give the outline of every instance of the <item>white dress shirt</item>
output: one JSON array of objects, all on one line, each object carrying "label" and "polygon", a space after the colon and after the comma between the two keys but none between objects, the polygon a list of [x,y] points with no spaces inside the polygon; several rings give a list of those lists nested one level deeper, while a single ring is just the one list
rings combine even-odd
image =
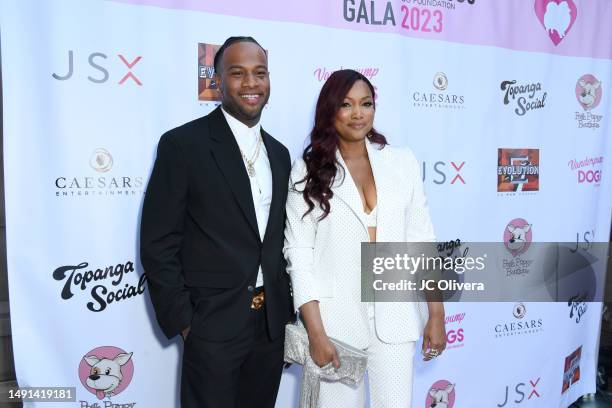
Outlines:
[{"label": "white dress shirt", "polygon": [[[272,176],[270,164],[265,146],[262,140],[261,144],[259,154],[254,164],[255,176],[249,178],[257,222],[260,239],[263,241],[268,221],[270,208],[272,197]],[[238,120],[228,113],[222,107],[222,111],[226,119],[242,153],[250,160],[255,152],[259,138],[261,134],[261,126],[259,122],[254,126],[250,128]],[[260,265],[258,271],[256,286],[259,287],[264,285],[262,270]],[[247,165],[243,158],[245,169],[247,169]]]}]

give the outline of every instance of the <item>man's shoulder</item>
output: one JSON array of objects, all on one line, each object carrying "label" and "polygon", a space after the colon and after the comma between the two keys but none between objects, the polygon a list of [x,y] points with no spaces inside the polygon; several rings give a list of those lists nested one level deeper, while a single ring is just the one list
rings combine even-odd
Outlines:
[{"label": "man's shoulder", "polygon": [[272,147],[278,150],[283,152],[288,158],[289,156],[289,151],[285,145],[274,137],[271,134],[264,130],[264,131],[269,138],[270,143]]}]

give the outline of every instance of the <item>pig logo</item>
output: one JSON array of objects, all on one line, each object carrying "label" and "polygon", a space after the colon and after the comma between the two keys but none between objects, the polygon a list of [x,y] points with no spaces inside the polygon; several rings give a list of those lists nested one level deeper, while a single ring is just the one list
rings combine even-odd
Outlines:
[{"label": "pig logo", "polygon": [[92,350],[85,354],[82,358],[79,365],[79,377],[83,386],[100,400],[120,394],[130,383],[133,377],[134,367],[132,360],[133,353],[128,353],[119,348],[111,346],[103,346]]},{"label": "pig logo", "polygon": [[596,77],[590,74],[585,74],[577,80],[575,91],[577,100],[585,111],[591,110],[597,107],[601,101],[602,97],[602,84]]},{"label": "pig logo", "polygon": [[540,22],[544,27],[555,46],[557,46],[566,36],[571,29],[577,17],[577,8],[573,0],[536,0],[534,6],[536,15]]},{"label": "pig logo", "polygon": [[532,225],[522,218],[517,218],[508,223],[504,231],[504,244],[508,251],[515,257],[520,254],[526,252],[532,240]]}]

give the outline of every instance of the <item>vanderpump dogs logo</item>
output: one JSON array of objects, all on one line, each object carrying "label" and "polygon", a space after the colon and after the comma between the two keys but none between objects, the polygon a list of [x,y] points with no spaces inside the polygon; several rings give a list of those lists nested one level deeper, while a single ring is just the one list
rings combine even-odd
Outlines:
[{"label": "vanderpump dogs logo", "polygon": [[463,312],[450,315],[445,317],[445,321],[447,336],[447,350],[457,348],[464,347],[465,334],[464,329],[461,325],[464,319],[466,314],[465,312]]},{"label": "vanderpump dogs logo", "polygon": [[431,82],[431,88],[427,89],[417,90],[412,93],[413,103],[414,107],[422,108],[445,109],[455,109],[459,110],[466,109],[464,95],[459,94],[454,91],[452,85],[447,76],[444,72],[437,72],[434,76]]},{"label": "vanderpump dogs logo", "polygon": [[543,319],[540,317],[528,317],[527,309],[524,303],[518,303],[514,305],[512,313],[514,317],[514,320],[507,321],[499,323],[494,326],[494,338],[498,338],[514,336],[535,334],[543,331]]},{"label": "vanderpump dogs logo", "polygon": [[556,47],[565,38],[571,29],[575,22],[577,17],[577,7],[573,0],[535,0],[534,5],[535,14],[553,43]]},{"label": "vanderpump dogs logo", "polygon": [[106,149],[102,148],[97,148],[92,152],[87,160],[82,160],[85,169],[85,162],[89,162],[88,171],[84,170],[78,175],[72,174],[68,174],[57,177],[54,180],[55,197],[61,197],[72,198],[87,197],[116,196],[120,197],[137,196],[144,193],[144,188],[143,177],[139,176],[119,174],[114,170],[115,161],[112,154]]},{"label": "vanderpump dogs logo", "polygon": [[[52,274],[54,280],[62,282],[61,298],[69,301],[77,293],[89,290],[91,299],[86,305],[87,309],[93,312],[102,312],[111,304],[133,298],[145,292],[146,275],[142,275],[138,278],[136,274],[133,262],[128,262],[92,269],[86,261],[76,265],[67,265],[56,268]],[[124,282],[131,278],[131,283]]]},{"label": "vanderpump dogs logo", "polygon": [[120,348],[113,346],[102,346],[94,349],[88,352],[81,358],[78,369],[78,375],[82,385],[86,390],[95,395],[98,401],[92,402],[84,400],[79,400],[81,408],[133,408],[137,402],[117,402],[116,397],[122,393],[130,384],[134,375],[133,352],[127,352]]},{"label": "vanderpump dogs logo", "polygon": [[221,95],[214,77],[215,73],[214,64],[214,57],[220,46],[212,44],[200,43],[198,45],[198,101],[215,102],[221,102]]},{"label": "vanderpump dogs logo", "polygon": [[568,356],[565,359],[563,378],[562,389],[561,394],[565,393],[571,386],[580,380],[580,365],[581,353],[582,345],[573,352]]},{"label": "vanderpump dogs logo", "polygon": [[568,163],[568,168],[575,173],[577,183],[583,185],[591,185],[597,187],[600,185],[604,156],[587,156],[582,159],[571,159]]},{"label": "vanderpump dogs logo", "polygon": [[539,149],[520,149],[498,148],[497,185],[497,191],[501,193],[534,192],[539,191],[540,159]]},{"label": "vanderpump dogs logo", "polygon": [[596,114],[593,110],[597,108],[601,102],[603,91],[602,83],[596,77],[591,74],[586,74],[581,77],[578,80],[575,87],[575,92],[576,98],[583,110],[575,112],[575,120],[576,118],[578,128],[592,129],[594,130],[600,128],[602,123],[603,115]]},{"label": "vanderpump dogs logo", "polygon": [[528,112],[544,108],[546,105],[547,92],[542,87],[541,83],[520,83],[516,80],[505,80],[501,82],[500,88],[504,95],[502,104],[514,106],[514,111],[516,115],[523,116]]},{"label": "vanderpump dogs logo", "polygon": [[455,384],[447,380],[438,380],[430,387],[426,396],[425,405],[426,408],[454,408],[456,398],[455,391]]}]

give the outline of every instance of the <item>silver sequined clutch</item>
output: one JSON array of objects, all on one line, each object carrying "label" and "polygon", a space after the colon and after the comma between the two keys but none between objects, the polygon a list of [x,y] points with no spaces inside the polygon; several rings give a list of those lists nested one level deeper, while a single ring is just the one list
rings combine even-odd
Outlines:
[{"label": "silver sequined clutch", "polygon": [[310,355],[308,335],[305,328],[298,324],[287,324],[285,330],[285,341],[284,360],[289,363],[303,364],[302,385],[300,399],[300,408],[317,408],[320,384],[320,380],[329,381],[339,381],[348,385],[356,385],[362,381],[367,367],[367,353],[363,351],[332,338],[329,339],[334,345],[340,361],[340,366],[337,370],[330,363],[323,367],[316,366]]}]

